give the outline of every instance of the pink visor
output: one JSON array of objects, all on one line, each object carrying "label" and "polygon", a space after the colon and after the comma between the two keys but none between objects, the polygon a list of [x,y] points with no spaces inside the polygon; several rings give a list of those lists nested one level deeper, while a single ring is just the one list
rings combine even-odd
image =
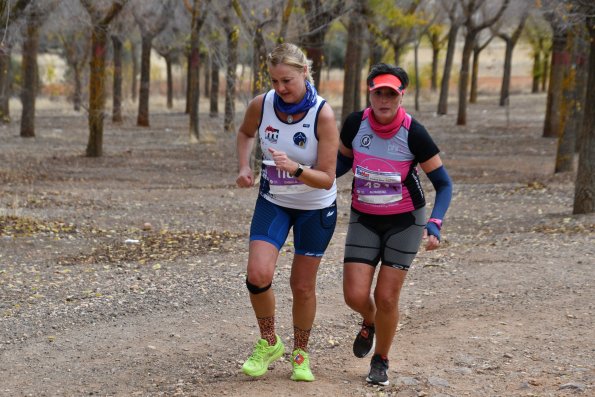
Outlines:
[{"label": "pink visor", "polygon": [[383,74],[375,77],[372,81],[369,88],[369,91],[373,91],[380,88],[385,87],[391,88],[400,94],[403,92],[403,85],[399,78],[391,74]]}]

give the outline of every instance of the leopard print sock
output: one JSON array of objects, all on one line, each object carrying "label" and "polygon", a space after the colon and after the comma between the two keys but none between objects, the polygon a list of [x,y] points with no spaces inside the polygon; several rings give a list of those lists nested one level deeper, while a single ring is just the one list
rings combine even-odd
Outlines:
[{"label": "leopard print sock", "polygon": [[261,338],[267,340],[268,344],[272,346],[276,344],[275,323],[275,318],[274,317],[257,318],[258,325],[260,330]]},{"label": "leopard print sock", "polygon": [[301,349],[305,351],[307,351],[307,347],[310,335],[311,329],[307,330],[303,330],[295,326],[294,327],[294,350],[297,349]]}]

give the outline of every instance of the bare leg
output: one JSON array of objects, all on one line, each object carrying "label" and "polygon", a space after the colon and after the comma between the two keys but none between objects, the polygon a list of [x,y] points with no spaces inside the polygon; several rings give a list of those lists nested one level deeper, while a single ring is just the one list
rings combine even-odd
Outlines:
[{"label": "bare leg", "polygon": [[388,356],[397,328],[399,317],[398,303],[399,303],[400,292],[407,273],[406,271],[393,268],[386,266],[381,266],[374,293],[374,299],[377,309],[375,318],[376,336],[376,341],[375,354],[380,354],[383,356]]},{"label": "bare leg", "polygon": [[310,332],[315,318],[316,310],[316,278],[321,258],[301,255],[295,255],[293,261],[290,281],[293,297],[293,305],[292,310],[295,335],[294,348],[300,348],[306,351]]},{"label": "bare leg", "polygon": [[375,323],[376,307],[374,300],[371,295],[371,287],[375,271],[375,267],[362,263],[345,263],[343,275],[343,289],[345,302],[351,309],[361,314],[363,319],[366,324],[371,325]]},{"label": "bare leg", "polygon": [[[275,246],[267,242],[256,240],[250,242],[248,263],[247,270],[247,278],[250,283],[260,288],[265,287],[272,283],[275,268],[278,255],[278,251]],[[256,294],[250,293],[250,299],[254,312],[259,323],[261,338],[266,339],[270,345],[275,344],[275,328],[274,324],[275,308],[275,296],[272,287],[266,291]]]}]

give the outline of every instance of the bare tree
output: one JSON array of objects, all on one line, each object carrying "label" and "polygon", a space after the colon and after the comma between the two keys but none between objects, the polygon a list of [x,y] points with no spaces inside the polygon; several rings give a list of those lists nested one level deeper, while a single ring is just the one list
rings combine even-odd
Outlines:
[{"label": "bare tree", "polygon": [[[48,36],[55,36],[59,40],[62,47],[60,53],[64,58],[72,74],[73,80],[73,90],[72,97],[73,107],[76,112],[81,110],[83,95],[83,74],[89,58],[91,45],[91,34],[88,28],[90,22],[87,14],[78,0],[62,0],[45,27]],[[71,21],[71,23],[65,24],[65,20]]]},{"label": "bare tree", "polygon": [[149,126],[149,105],[150,83],[150,71],[152,42],[155,37],[166,28],[169,19],[173,16],[174,4],[172,0],[158,1],[152,1],[142,0],[134,3],[133,11],[134,17],[140,29],[142,41],[141,60],[141,80],[139,94],[139,104],[137,122],[137,126]]},{"label": "bare tree", "polygon": [[[225,32],[226,38],[227,55],[226,66],[226,78],[224,127],[224,132],[230,132],[235,131],[235,108],[236,86],[237,79],[236,72],[238,61],[238,53],[239,27],[230,12],[225,12],[218,14]],[[232,8],[232,0],[228,0],[227,7]]]},{"label": "bare tree", "polygon": [[481,35],[478,36],[474,45],[473,50],[472,70],[471,81],[471,85],[469,97],[469,103],[476,103],[478,94],[478,84],[479,62],[480,53],[486,48],[495,36],[490,30],[488,37],[482,40]]},{"label": "bare tree", "polygon": [[561,130],[561,116],[559,111],[563,98],[561,94],[564,70],[568,68],[570,59],[567,49],[567,43],[569,26],[567,20],[566,10],[563,3],[553,0],[549,0],[543,3],[542,11],[545,19],[549,22],[553,32],[552,45],[552,52],[548,87],[546,111],[544,124],[543,137],[557,137]]},{"label": "bare tree", "polygon": [[[112,96],[112,121],[115,123],[121,123],[123,120],[122,111],[123,89],[123,65],[124,43],[127,37],[131,36],[131,31],[135,29],[134,22],[134,18],[130,7],[127,7],[121,11],[111,24],[110,36],[112,44],[113,56],[113,73]],[[133,64],[136,62],[136,54],[132,53],[131,56]],[[136,81],[135,70],[132,77],[133,82],[132,86],[134,87]]]},{"label": "bare tree", "polygon": [[518,1],[507,11],[506,24],[502,23],[497,28],[497,35],[506,43],[504,65],[499,104],[501,106],[507,105],[509,99],[512,68],[512,58],[514,49],[524,29],[525,23],[529,15],[530,7],[533,5],[527,0],[523,1]]},{"label": "bare tree", "polygon": [[542,91],[544,88],[545,76],[547,72],[547,61],[548,55],[551,50],[551,41],[552,37],[551,30],[548,23],[544,20],[541,14],[533,10],[529,15],[523,31],[523,36],[532,48],[533,63],[532,72],[532,93],[538,93],[540,90],[540,83]]},{"label": "bare tree", "polygon": [[92,45],[91,68],[89,88],[89,138],[86,151],[87,157],[99,157],[102,155],[103,137],[103,127],[105,100],[105,69],[108,39],[108,30],[109,26],[112,21],[122,9],[128,0],[115,0],[108,5],[104,1],[84,0],[80,0],[82,4],[89,14],[92,22]]},{"label": "bare tree", "polygon": [[595,211],[595,109],[595,4],[589,0],[573,0],[573,4],[577,9],[585,18],[585,23],[589,33],[590,41],[589,58],[587,71],[589,71],[587,80],[582,129],[580,136],[581,141],[579,155],[579,160],[577,176],[575,187],[575,193],[573,209],[573,214],[578,214],[591,213]]},{"label": "bare tree", "polygon": [[464,25],[466,30],[462,55],[461,67],[459,77],[458,99],[459,101],[458,106],[457,125],[466,125],[467,98],[470,70],[470,59],[475,41],[478,34],[484,29],[491,26],[501,17],[511,0],[503,0],[492,16],[479,19],[478,14],[481,8],[486,6],[486,0],[459,0],[461,3],[465,20]]},{"label": "bare tree", "polygon": [[350,13],[345,16],[348,18],[348,30],[344,77],[342,106],[341,123],[343,123],[349,114],[354,111],[359,110],[361,105],[361,91],[360,87],[361,81],[362,57],[362,44],[361,35],[365,28],[365,21],[363,16],[366,4],[366,0],[355,0],[354,7]]},{"label": "bare tree", "polygon": [[445,59],[441,84],[439,99],[437,107],[437,115],[446,115],[448,108],[448,102],[450,79],[458,34],[460,28],[464,22],[464,15],[461,9],[461,3],[457,0],[449,0],[442,3],[443,7],[446,7],[446,11],[450,22],[450,27],[447,35],[448,39],[447,49]]},{"label": "bare tree", "polygon": [[252,40],[253,53],[252,54],[252,95],[254,96],[263,91],[268,85],[268,79],[266,73],[266,59],[267,51],[265,35],[265,29],[270,26],[278,22],[277,17],[283,8],[283,1],[276,0],[272,0],[265,5],[261,3],[240,2],[237,0],[232,1],[233,8],[240,21],[242,26]]},{"label": "bare tree", "polygon": [[301,36],[300,41],[307,53],[308,58],[312,60],[312,72],[315,85],[320,89],[322,68],[323,64],[323,49],[326,35],[332,22],[341,15],[345,8],[345,2],[341,0],[321,1],[323,0],[302,0],[302,4],[305,11],[305,20],[307,29]]},{"label": "bare tree", "polygon": [[582,121],[585,90],[585,55],[588,51],[587,43],[589,38],[585,23],[577,23],[568,27],[567,44],[567,51],[569,55],[569,63],[563,74],[561,106],[559,112],[560,131],[559,132],[554,173],[572,171],[574,166],[574,156]]},{"label": "bare tree", "polygon": [[22,16],[26,8],[32,0],[19,0],[11,7],[9,6],[12,5],[5,1],[0,2],[0,20],[5,22],[0,24],[0,123],[6,123],[10,122],[10,114],[9,101],[11,93],[10,85],[10,73],[13,35],[11,34],[14,27],[14,23]]},{"label": "bare tree", "polygon": [[157,53],[163,57],[166,63],[167,83],[167,96],[166,105],[169,110],[173,108],[173,65],[179,62],[185,51],[187,34],[190,30],[190,23],[191,21],[189,13],[185,10],[182,3],[176,3],[173,16],[168,22],[166,28],[153,40],[153,48]]},{"label": "bare tree", "polygon": [[[189,125],[190,143],[196,143],[199,139],[199,109],[200,87],[200,32],[206,18],[210,0],[194,0],[191,9],[191,25],[190,46],[188,70],[189,99],[188,103],[189,107]],[[189,0],[185,0],[189,9]]]},{"label": "bare tree", "polygon": [[47,19],[50,14],[58,4],[56,0],[42,2],[33,2],[27,10],[26,15],[25,38],[23,44],[22,68],[23,80],[21,93],[22,111],[21,116],[20,137],[35,137],[35,111],[37,91],[39,81],[37,59],[39,46],[40,32],[40,28]]}]

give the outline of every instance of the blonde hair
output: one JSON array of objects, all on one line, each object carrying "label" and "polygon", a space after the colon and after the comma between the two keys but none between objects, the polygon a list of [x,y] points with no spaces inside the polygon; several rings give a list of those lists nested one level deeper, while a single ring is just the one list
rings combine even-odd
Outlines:
[{"label": "blonde hair", "polygon": [[294,68],[302,72],[306,66],[306,78],[310,83],[314,83],[311,73],[312,61],[308,59],[301,49],[296,45],[289,43],[282,43],[274,48],[267,56],[266,62],[269,67],[283,64]]}]

